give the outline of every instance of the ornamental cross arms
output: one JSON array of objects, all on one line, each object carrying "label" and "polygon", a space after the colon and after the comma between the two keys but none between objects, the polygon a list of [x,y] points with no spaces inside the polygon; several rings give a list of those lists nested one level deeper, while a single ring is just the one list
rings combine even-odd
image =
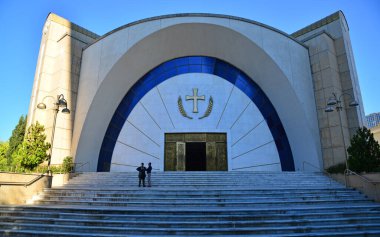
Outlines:
[{"label": "ornamental cross arms", "polygon": [[198,88],[193,88],[193,96],[189,96],[188,94],[185,98],[187,100],[193,100],[193,113],[198,113],[198,100],[205,100],[205,96],[204,95],[200,96],[196,95],[198,94]]},{"label": "ornamental cross arms", "polygon": [[[205,100],[205,95],[199,96],[198,95],[198,88],[193,88],[193,96],[189,96],[188,94],[185,98],[187,100],[193,100],[193,113],[198,113],[198,100]],[[187,114],[183,105],[181,96],[179,96],[178,99],[177,104],[178,102],[178,107],[179,111],[183,117],[185,117],[189,119],[193,119],[193,117],[191,117]],[[210,97],[208,105],[208,106],[203,116],[202,116],[197,119],[202,119],[208,117],[210,114],[213,108],[213,99],[211,95]]]}]

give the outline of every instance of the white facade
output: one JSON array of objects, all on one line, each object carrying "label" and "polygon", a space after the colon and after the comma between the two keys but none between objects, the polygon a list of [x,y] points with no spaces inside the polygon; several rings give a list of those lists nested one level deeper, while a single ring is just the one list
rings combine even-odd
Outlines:
[{"label": "white facade", "polygon": [[90,170],[96,170],[99,151],[108,125],[116,108],[130,87],[135,83],[145,74],[163,62],[175,58],[192,55],[200,55],[214,57],[230,63],[243,71],[256,82],[271,100],[283,124],[291,146],[297,171],[303,169],[303,161],[307,161],[317,167],[321,166],[321,153],[317,119],[313,94],[309,60],[307,48],[284,34],[266,27],[237,20],[215,17],[173,17],[171,18],[148,21],[120,29],[99,40],[84,50],[82,62],[78,99],[73,138],[73,153],[79,163],[89,163]]},{"label": "white facade", "polygon": [[[322,169],[343,159],[342,155],[331,158],[323,153],[321,143],[326,144],[332,140],[326,140],[321,125],[326,126],[336,135],[332,125],[323,124],[320,105],[325,103],[320,98],[315,84],[317,79],[311,71],[310,51],[315,45],[307,46],[285,33],[257,22],[229,16],[205,14],[181,14],[152,18],[132,23],[114,30],[84,47],[79,59],[71,65],[75,68],[80,68],[78,92],[57,91],[56,93],[69,93],[72,99],[69,103],[74,103],[73,123],[67,131],[70,140],[71,154],[77,163],[81,164],[81,171],[97,171],[100,151],[112,118],[119,105],[130,89],[148,73],[163,63],[178,58],[192,56],[203,56],[217,59],[227,63],[241,71],[257,84],[272,104],[285,131],[292,155],[295,170],[311,170]],[[143,95],[126,119],[116,140],[109,165],[111,171],[120,171],[131,170],[141,162],[152,162],[155,167],[163,171],[164,157],[164,133],[222,132],[227,134],[227,147],[228,169],[267,170],[281,170],[281,157],[267,122],[253,101],[236,86],[216,75],[205,73],[185,73],[170,78],[159,84],[155,85]],[[206,100],[198,102],[199,113],[192,113],[193,101],[185,101],[185,95],[193,95],[193,89],[198,89],[198,95],[204,95]],[[210,95],[214,103],[212,111],[208,117],[203,119],[197,119],[207,108]],[[184,109],[195,119],[188,119],[181,114],[178,107],[178,96],[182,97]],[[309,34],[311,28],[296,34],[300,38]],[[338,18],[330,17],[325,22],[335,22],[343,15],[339,13]],[[35,115],[34,106],[31,102],[31,114],[38,120],[39,115]],[[354,129],[356,123],[351,120],[350,129]],[[34,95],[39,89],[39,85],[35,83]],[[77,26],[76,31],[84,32],[83,28]],[[350,116],[360,116],[352,110]],[[50,53],[43,50],[39,53],[43,55]],[[96,37],[92,32],[84,33]],[[342,149],[339,143],[335,149]]]},{"label": "white facade", "polygon": [[[142,162],[146,164],[151,162],[154,167],[164,170],[164,133],[189,133],[193,132],[226,133],[227,137],[228,166],[229,170],[243,169],[248,170],[264,170],[281,171],[279,155],[271,133],[265,120],[256,106],[241,90],[222,78],[209,74],[189,73],[176,76],[160,84],[147,93],[135,107],[121,130],[112,158],[111,171],[135,171],[134,167]],[[205,101],[198,102],[199,113],[193,113],[193,101],[184,102],[186,95],[193,95],[192,88],[198,88],[198,95],[205,95]],[[179,94],[182,98],[184,109],[192,118],[192,120],[181,115],[177,105]],[[211,95],[215,103],[209,116],[203,119],[199,119],[207,109]]]}]

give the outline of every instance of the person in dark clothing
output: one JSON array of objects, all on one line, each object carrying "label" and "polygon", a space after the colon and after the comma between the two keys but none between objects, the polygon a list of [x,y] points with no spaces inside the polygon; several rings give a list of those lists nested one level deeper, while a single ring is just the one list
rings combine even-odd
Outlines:
[{"label": "person in dark clothing", "polygon": [[145,174],[146,170],[146,167],[144,167],[144,163],[141,163],[141,166],[136,169],[139,173],[138,178],[139,176],[139,187],[141,187],[141,181],[143,185],[144,188],[145,186],[145,182],[146,172]]},{"label": "person in dark clothing", "polygon": [[151,175],[152,167],[150,162],[149,162],[147,170],[147,175],[148,187],[151,187]]}]

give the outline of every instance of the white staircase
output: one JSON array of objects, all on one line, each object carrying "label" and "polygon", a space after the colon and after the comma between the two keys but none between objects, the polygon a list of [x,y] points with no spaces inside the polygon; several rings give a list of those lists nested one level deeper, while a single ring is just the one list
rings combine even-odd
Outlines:
[{"label": "white staircase", "polygon": [[19,206],[0,206],[0,236],[149,236],[182,235],[191,236],[208,235],[221,236],[240,235],[263,236],[380,236],[380,205],[369,200],[357,191],[345,187],[318,173],[286,172],[158,172],[152,175],[153,187],[138,187],[137,171],[133,173],[84,173],[74,178],[64,187],[45,190],[41,200],[33,205]]}]

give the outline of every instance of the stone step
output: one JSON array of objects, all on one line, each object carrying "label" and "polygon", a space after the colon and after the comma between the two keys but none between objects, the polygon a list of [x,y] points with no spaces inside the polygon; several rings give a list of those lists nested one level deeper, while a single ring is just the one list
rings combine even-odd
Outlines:
[{"label": "stone step", "polygon": [[[208,180],[187,180],[189,181],[174,180],[160,179],[162,180],[155,179],[151,179],[152,182],[160,184],[225,184],[229,185],[230,184],[242,186],[249,185],[255,185],[259,186],[268,185],[278,185],[276,186],[285,185],[298,185],[302,184],[307,185],[320,185],[318,186],[335,185],[340,186],[340,184],[333,182],[323,181],[313,182],[291,181],[282,180],[274,181],[257,182],[253,180],[241,181],[230,180],[226,181]],[[88,185],[94,184],[98,184],[105,185],[112,184],[116,185],[125,184],[138,184],[138,177],[132,180],[117,180],[119,181],[111,180],[103,180],[81,181],[70,181],[69,185],[70,184],[75,185],[90,184]],[[144,180],[147,181],[147,179]]]},{"label": "stone step", "polygon": [[122,221],[126,220],[135,221],[154,221],[158,220],[165,221],[177,221],[180,217],[182,221],[219,221],[223,220],[227,221],[246,220],[297,220],[309,219],[309,220],[326,218],[327,215],[330,218],[351,218],[360,220],[363,218],[376,217],[380,217],[380,210],[376,211],[366,210],[368,209],[358,210],[346,210],[343,212],[339,210],[331,210],[323,212],[315,212],[306,210],[295,213],[272,213],[260,212],[236,213],[232,211],[228,214],[208,213],[202,213],[198,214],[190,213],[150,213],[142,212],[134,214],[130,214],[127,212],[117,214],[104,212],[103,213],[69,212],[65,212],[65,210],[47,210],[43,209],[31,211],[30,210],[14,211],[0,209],[0,218],[39,218],[43,219],[47,218],[64,220],[68,219],[91,220],[111,220]]},{"label": "stone step", "polygon": [[380,205],[369,200],[356,190],[346,188],[342,185],[318,173],[286,172],[281,173],[275,172],[153,172],[153,188],[137,188],[138,180],[136,171],[127,173],[84,173],[70,180],[68,184],[60,188],[46,189],[40,200],[33,205],[0,207],[0,235],[25,236],[124,236],[128,235],[161,236],[192,236],[207,235],[222,236],[243,235],[266,236],[380,236]]},{"label": "stone step", "polygon": [[[378,231],[366,230],[362,231],[358,231],[340,232],[328,232],[308,233],[304,233],[270,234],[271,237],[308,237],[312,236],[325,237],[336,237],[340,236],[349,237],[347,236],[354,237],[358,237],[369,236],[378,237],[380,232]],[[6,233],[8,237],[9,235],[14,236],[23,236],[21,237],[30,236],[53,236],[57,237],[61,236],[64,237],[68,236],[73,237],[81,237],[85,236],[87,237],[90,235],[87,233],[69,233],[54,231],[40,231],[16,230],[0,229],[0,233]],[[96,237],[125,237],[125,234],[112,234],[100,233],[102,234],[91,233],[91,236]],[[229,235],[223,234],[225,235],[212,235],[215,237],[236,237],[236,235]],[[259,234],[251,234],[248,236],[263,237],[268,237],[268,234],[263,235]],[[137,234],[133,237],[152,237],[158,235],[137,235]],[[180,237],[187,237],[190,235],[174,235]],[[174,236],[172,235],[160,235],[161,237],[168,236]]]},{"label": "stone step", "polygon": [[380,212],[380,205],[373,202],[362,204],[353,204],[348,206],[340,205],[330,205],[326,206],[322,205],[298,206],[267,207],[263,206],[256,208],[251,208],[247,207],[243,208],[210,208],[206,209],[186,208],[173,208],[175,209],[161,208],[154,209],[148,208],[145,209],[133,207],[101,207],[103,206],[93,207],[86,205],[82,206],[54,205],[56,206],[36,205],[31,205],[11,207],[4,206],[0,207],[2,211],[12,211],[16,212],[31,211],[42,211],[55,213],[58,212],[75,213],[98,214],[141,214],[141,211],[144,210],[143,214],[148,215],[156,214],[168,215],[166,214],[175,215],[221,215],[234,213],[234,215],[249,214],[253,215],[260,214],[258,215],[269,214],[280,214],[284,213],[291,214],[307,213],[312,212],[312,213],[331,212],[331,211],[344,213],[347,211],[358,211],[360,212],[365,210],[373,212]]},{"label": "stone step", "polygon": [[[156,172],[152,172],[152,175],[156,176],[169,177],[222,177],[226,178],[225,174],[229,175],[226,177],[262,177],[268,179],[279,177],[287,178],[296,177],[302,177],[323,178],[327,177],[323,173],[303,172],[272,172],[268,173],[262,172],[263,173],[252,171],[237,172],[231,171],[224,171],[226,172],[221,171],[215,172],[211,171],[207,172],[199,171],[201,172],[194,172],[196,171],[191,172],[187,171],[183,172],[158,171]],[[136,177],[138,174],[137,170],[136,172],[108,172],[94,173],[88,172],[82,173],[78,176],[72,178],[91,177],[101,178],[105,177],[107,178],[110,177]]]},{"label": "stone step", "polygon": [[[187,175],[191,176],[198,175],[204,176],[217,175],[222,175],[227,174],[231,176],[236,175],[242,176],[247,175],[251,175],[258,176],[263,175],[267,177],[278,176],[314,176],[312,177],[319,176],[324,176],[323,172],[313,172],[285,171],[281,172],[275,171],[164,171],[166,172],[154,170],[151,172],[155,174],[168,175]],[[104,176],[125,175],[130,175],[137,174],[137,171],[128,171],[126,172],[87,172],[81,173],[81,176],[95,176],[100,177]]]},{"label": "stone step", "polygon": [[[279,181],[282,182],[286,181],[293,182],[314,182],[316,183],[321,182],[325,182],[327,183],[332,182],[336,182],[324,177],[317,178],[301,177],[283,178],[279,177],[268,179],[257,177],[199,177],[184,177],[178,176],[180,177],[170,176],[153,176],[153,174],[150,178],[160,180],[179,181],[183,182],[190,181],[203,181],[201,180],[213,181],[217,180],[221,182],[236,181],[244,182],[247,181],[262,183]],[[92,181],[90,180],[97,181],[116,181],[135,180],[139,178],[136,174],[135,176],[125,177],[106,177],[102,178],[98,177],[97,178],[93,177],[77,177],[70,180],[74,181]]]},{"label": "stone step", "polygon": [[120,193],[139,194],[144,193],[161,194],[176,195],[187,194],[205,195],[210,193],[212,195],[226,195],[233,194],[231,195],[246,194],[252,195],[257,194],[257,195],[278,194],[303,194],[307,193],[314,194],[319,194],[328,193],[330,194],[359,193],[353,189],[337,188],[334,189],[330,188],[326,188],[320,189],[316,188],[302,189],[267,189],[243,189],[240,187],[233,187],[230,189],[217,189],[213,188],[201,189],[179,189],[181,188],[173,189],[164,189],[159,187],[141,188],[137,187],[133,187],[126,189],[122,189],[118,188],[113,190],[109,189],[105,191],[101,189],[91,189],[87,188],[78,190],[78,189],[66,187],[62,188],[56,188],[49,189],[43,190],[48,193],[65,192],[73,192],[78,193],[82,192],[95,193]]},{"label": "stone step", "polygon": [[232,234],[236,235],[259,234],[269,234],[273,233],[277,234],[300,233],[316,233],[320,232],[327,233],[331,232],[332,233],[336,232],[337,228],[341,231],[347,231],[345,232],[370,229],[374,232],[376,231],[380,234],[380,223],[362,224],[325,225],[314,225],[296,226],[266,227],[244,227],[238,228],[234,227],[214,228],[174,228],[176,229],[166,228],[126,227],[86,226],[80,226],[48,224],[43,225],[35,224],[18,223],[18,225],[14,227],[13,223],[1,223],[0,229],[11,228],[14,230],[45,231],[50,231],[71,233],[75,233],[79,232],[84,233],[98,233],[134,235],[151,234],[158,235],[197,235],[201,234],[204,235],[213,234],[217,235]]},{"label": "stone step", "polygon": [[292,219],[264,220],[229,220],[207,221],[186,221],[150,220],[139,219],[138,221],[134,220],[94,220],[72,219],[48,218],[22,217],[0,217],[0,227],[9,223],[38,224],[46,225],[47,224],[82,226],[90,226],[129,227],[161,228],[227,228],[258,227],[303,226],[312,224],[319,225],[333,225],[356,224],[363,224],[380,223],[380,217],[361,217],[360,219],[354,218],[324,218],[316,219],[318,218],[297,220]]},{"label": "stone step", "polygon": [[340,205],[349,204],[372,203],[369,201],[364,199],[350,200],[289,200],[278,201],[264,200],[241,202],[243,201],[235,202],[234,201],[228,202],[221,202],[217,201],[211,202],[212,201],[206,202],[167,202],[135,201],[137,202],[127,201],[123,202],[113,201],[108,202],[106,201],[99,201],[95,200],[91,201],[81,200],[73,200],[65,199],[63,200],[43,200],[37,201],[37,204],[58,205],[80,205],[103,206],[116,206],[135,207],[139,207],[139,206],[155,208],[156,207],[164,208],[179,207],[197,207],[201,208],[212,207],[258,207],[264,205],[268,207],[270,206],[305,205]]},{"label": "stone step", "polygon": [[271,196],[263,197],[236,197],[232,196],[228,197],[216,197],[212,198],[208,197],[197,198],[191,197],[179,197],[169,198],[164,196],[156,197],[147,196],[135,197],[88,197],[58,196],[54,196],[46,195],[42,197],[45,200],[54,201],[58,201],[62,200],[67,201],[78,201],[89,202],[93,201],[110,202],[134,202],[138,201],[142,202],[157,203],[169,202],[174,203],[195,203],[224,202],[228,203],[233,202],[249,203],[251,202],[255,203],[256,202],[260,203],[264,201],[268,202],[287,201],[297,202],[318,200],[319,201],[335,201],[333,200],[350,201],[354,202],[357,201],[361,201],[364,199],[360,196],[356,197],[349,196],[343,197],[330,197],[332,196],[322,197],[313,196],[305,197],[269,197]]},{"label": "stone step", "polygon": [[180,187],[175,189],[170,189],[157,187],[145,188],[134,187],[126,189],[117,188],[105,190],[101,188],[95,189],[90,188],[78,189],[66,187],[46,189],[44,191],[48,193],[53,192],[62,192],[77,193],[81,192],[98,193],[118,193],[139,194],[143,194],[152,193],[157,194],[180,195],[184,194],[189,195],[189,194],[204,195],[210,194],[214,195],[235,194],[235,195],[244,194],[254,195],[259,194],[265,195],[284,194],[299,194],[308,193],[313,194],[328,193],[332,194],[347,193],[359,193],[353,189],[349,189],[342,187],[336,188],[332,188],[326,187],[321,189],[317,187],[315,188],[302,189],[298,188],[294,189],[292,188],[288,188],[274,189],[266,187],[261,189],[257,188],[257,189],[250,188],[250,189],[239,187],[227,187],[223,189],[217,189],[213,188],[201,189],[197,188],[191,189],[184,189]]},{"label": "stone step", "polygon": [[[187,172],[189,171],[183,172],[163,172],[154,172],[150,175],[160,177],[185,177],[196,178],[213,177],[230,178],[234,177],[245,178],[260,178],[264,179],[283,178],[307,177],[316,179],[317,178],[328,178],[323,174],[319,173],[305,172],[278,172],[268,173],[248,172],[250,171],[242,172]],[[105,172],[101,174],[95,173],[84,173],[72,178],[74,179],[91,177],[98,178],[123,177],[121,178],[128,177],[136,177],[138,174],[138,172]]]},{"label": "stone step", "polygon": [[[160,177],[152,176],[151,179],[160,182],[174,182],[178,183],[203,182],[214,182],[227,183],[231,182],[242,183],[255,183],[259,184],[276,183],[304,183],[315,184],[324,183],[322,184],[337,183],[327,179],[321,179],[307,180],[307,178],[301,179],[303,178],[291,179],[272,179],[268,180],[262,179],[254,179],[246,178],[248,179],[236,178],[230,178],[226,179],[220,178],[214,177],[216,178],[197,178],[199,179],[191,178],[176,178]],[[85,179],[74,179],[69,182],[76,183],[97,183],[102,182],[106,183],[119,182],[134,182],[138,179],[137,175],[136,177],[126,178],[99,179],[91,179],[93,178]]]},{"label": "stone step", "polygon": [[[200,188],[202,187],[207,188],[212,187],[216,188],[221,187],[240,187],[265,188],[271,187],[272,189],[281,188],[285,186],[287,188],[294,188],[294,189],[298,188],[305,189],[314,187],[316,188],[318,187],[323,188],[327,187],[334,188],[338,188],[342,185],[332,184],[333,185],[325,184],[315,184],[289,183],[281,185],[281,183],[273,184],[261,184],[249,183],[245,184],[233,183],[206,183],[208,182],[200,183],[177,183],[161,182],[163,183],[152,182],[152,186],[157,187],[190,187],[188,188],[195,187]],[[81,187],[95,188],[98,187],[137,187],[139,183],[137,182],[125,183],[93,183],[89,184],[81,183],[75,184],[69,183],[66,187],[76,188]],[[145,183],[147,186],[147,181]]]},{"label": "stone step", "polygon": [[[221,184],[213,183],[188,183],[190,184],[182,183],[161,183],[163,184],[152,183],[152,186],[158,188],[162,187],[163,188],[174,188],[179,189],[183,188],[190,189],[192,188],[197,189],[222,189],[224,188],[229,189],[246,187],[254,190],[257,189],[308,189],[317,188],[321,189],[326,188],[333,189],[340,188],[340,185],[313,185],[291,184],[286,184],[286,186],[278,184],[276,185],[256,185],[258,184],[253,185],[247,184],[248,185],[225,184],[219,183]],[[75,189],[85,188],[90,189],[104,189],[102,188],[110,189],[114,188],[115,189],[120,189],[122,188],[127,189],[138,187],[138,182],[133,183],[113,184],[70,184],[64,187]],[[147,185],[147,182],[144,184]]]},{"label": "stone step", "polygon": [[342,193],[334,194],[336,193],[316,194],[310,193],[290,194],[289,195],[276,193],[271,195],[267,194],[201,194],[186,193],[178,194],[159,194],[151,192],[149,193],[124,193],[120,192],[112,193],[81,192],[70,193],[63,192],[51,192],[43,194],[39,196],[44,199],[51,198],[58,198],[62,199],[66,197],[77,198],[92,198],[127,199],[134,200],[132,199],[149,200],[151,199],[160,200],[178,199],[176,200],[188,199],[250,199],[248,198],[257,199],[271,198],[282,199],[288,199],[292,198],[301,199],[313,199],[340,198],[344,199],[355,198],[361,198],[365,197],[362,194],[354,192],[350,193]]}]

